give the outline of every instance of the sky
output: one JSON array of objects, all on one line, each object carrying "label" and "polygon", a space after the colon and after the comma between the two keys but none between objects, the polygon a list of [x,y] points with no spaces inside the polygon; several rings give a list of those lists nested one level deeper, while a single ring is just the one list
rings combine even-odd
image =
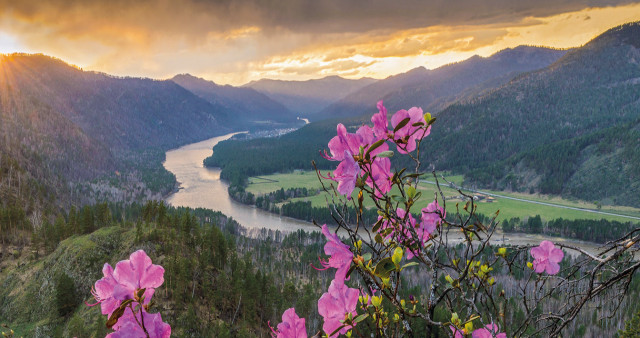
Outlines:
[{"label": "sky", "polygon": [[371,77],[383,78],[421,66],[431,69],[477,55],[488,56],[502,49],[525,44],[561,48],[578,47],[609,28],[628,22],[640,20],[640,1],[594,0],[278,0],[95,0],[0,0],[0,53],[23,52],[51,55],[82,68],[122,76],[134,76],[166,79],[176,74],[189,73],[222,84],[239,85],[262,78],[301,80],[337,75],[349,78]]}]

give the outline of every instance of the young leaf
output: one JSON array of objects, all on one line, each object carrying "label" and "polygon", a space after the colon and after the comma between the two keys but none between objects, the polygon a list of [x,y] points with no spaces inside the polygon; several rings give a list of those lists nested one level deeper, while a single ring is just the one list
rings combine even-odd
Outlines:
[{"label": "young leaf", "polygon": [[378,262],[373,273],[377,276],[381,278],[388,278],[391,272],[391,271],[395,271],[396,267],[391,257],[387,257]]},{"label": "young leaf", "polygon": [[394,129],[393,132],[396,132],[406,125],[410,120],[409,116],[398,123]]}]

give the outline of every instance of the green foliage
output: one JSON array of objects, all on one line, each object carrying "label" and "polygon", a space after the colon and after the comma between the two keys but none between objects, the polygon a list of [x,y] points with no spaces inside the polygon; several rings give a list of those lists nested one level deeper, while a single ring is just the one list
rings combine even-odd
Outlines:
[{"label": "green foliage", "polygon": [[79,299],[77,294],[75,285],[74,280],[65,273],[61,272],[56,276],[55,283],[55,298],[57,311],[60,316],[65,317],[74,311],[79,302]]},{"label": "green foliage", "polygon": [[625,322],[625,326],[624,330],[620,330],[617,335],[622,338],[635,338],[640,337],[640,310],[629,320]]}]

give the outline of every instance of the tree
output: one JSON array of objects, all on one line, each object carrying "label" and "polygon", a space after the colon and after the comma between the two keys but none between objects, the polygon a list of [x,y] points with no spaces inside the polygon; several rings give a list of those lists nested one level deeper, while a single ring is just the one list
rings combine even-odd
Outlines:
[{"label": "tree", "polygon": [[75,307],[79,304],[76,290],[74,280],[65,273],[60,271],[56,276],[55,281],[55,299],[57,310],[59,315],[65,317],[74,311]]}]

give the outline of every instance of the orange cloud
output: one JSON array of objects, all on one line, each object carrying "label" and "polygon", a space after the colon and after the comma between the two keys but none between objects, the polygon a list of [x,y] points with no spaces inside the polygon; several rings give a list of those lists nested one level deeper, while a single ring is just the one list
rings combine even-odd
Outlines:
[{"label": "orange cloud", "polygon": [[360,1],[345,0],[307,1],[284,0],[276,2],[256,0],[225,1],[117,0],[80,1],[76,0],[0,0],[0,41],[7,41],[23,51],[46,53],[90,69],[121,75],[167,78],[177,73],[191,73],[222,83],[239,84],[264,77],[287,79],[302,79],[332,75],[351,77],[370,76],[381,78],[420,66],[431,68],[467,58],[474,54],[487,56],[501,49],[522,44],[543,45],[564,48],[580,45],[612,26],[640,19],[640,4],[636,2],[608,0],[592,0],[590,4],[603,7],[586,8],[584,1],[576,0],[563,1],[543,0],[536,1],[488,0],[481,5],[472,0],[451,1],[437,0],[370,1],[364,7]]}]

